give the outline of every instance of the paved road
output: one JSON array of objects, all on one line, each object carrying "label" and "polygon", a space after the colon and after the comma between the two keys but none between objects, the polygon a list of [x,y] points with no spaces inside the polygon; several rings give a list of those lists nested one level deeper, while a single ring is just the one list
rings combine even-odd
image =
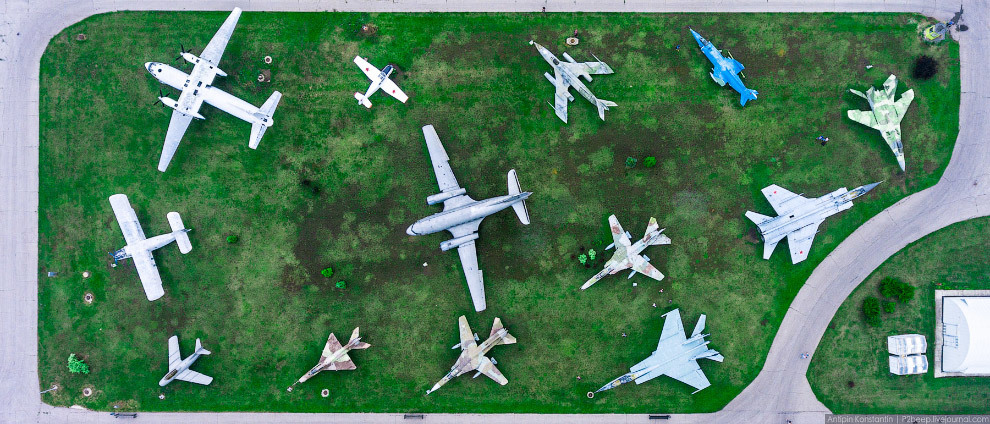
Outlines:
[{"label": "paved road", "polygon": [[[181,10],[192,9],[229,10],[238,5],[246,10],[353,11],[537,11],[546,6],[549,11],[634,11],[657,12],[690,11],[776,12],[789,11],[914,11],[945,20],[957,10],[960,1],[928,0],[847,0],[823,1],[727,0],[705,3],[688,0],[633,0],[509,1],[496,4],[482,0],[416,1],[259,0],[204,2],[146,0],[142,1],[58,0],[31,3],[25,0],[0,0],[0,227],[0,422],[111,422],[109,414],[46,406],[38,393],[37,338],[38,75],[40,58],[50,39],[64,28],[92,14],[129,9]],[[990,60],[982,51],[990,45],[990,8],[985,0],[966,1],[965,21],[971,29],[957,37],[961,39],[962,102],[960,113],[960,131],[949,166],[936,186],[905,198],[864,224],[845,240],[818,266],[792,303],[775,338],[764,367],[757,379],[723,410],[714,414],[674,415],[669,423],[727,423],[822,422],[827,409],[813,396],[806,375],[809,360],[800,359],[800,351],[813,354],[831,318],[852,290],[887,258],[911,242],[952,223],[990,214],[990,145],[986,139],[990,129],[990,85],[984,77]],[[372,422],[377,423],[406,422],[401,414],[141,414],[141,422]],[[622,423],[647,421],[644,415],[464,415],[428,414],[426,422],[604,422]]]}]

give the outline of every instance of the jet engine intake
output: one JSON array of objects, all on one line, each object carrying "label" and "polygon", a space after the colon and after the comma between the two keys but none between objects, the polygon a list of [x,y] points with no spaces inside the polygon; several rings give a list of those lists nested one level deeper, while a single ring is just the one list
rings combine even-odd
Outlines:
[{"label": "jet engine intake", "polygon": [[466,189],[462,188],[457,188],[459,189],[439,193],[427,197],[426,202],[427,200],[428,205],[434,205],[445,201],[454,197],[460,196],[466,194]]},{"label": "jet engine intake", "polygon": [[463,244],[473,241],[479,238],[479,233],[473,233],[468,235],[460,237],[445,241],[440,244],[441,251],[447,251],[453,248],[458,247]]}]

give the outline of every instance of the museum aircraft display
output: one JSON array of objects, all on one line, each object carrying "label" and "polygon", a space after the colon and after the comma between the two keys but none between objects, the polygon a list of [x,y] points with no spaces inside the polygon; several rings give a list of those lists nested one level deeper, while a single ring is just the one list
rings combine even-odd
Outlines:
[{"label": "museum aircraft display", "polygon": [[456,377],[471,371],[477,371],[473,378],[483,374],[489,377],[501,385],[507,384],[508,380],[496,367],[497,362],[485,355],[495,346],[512,344],[516,343],[516,339],[503,326],[499,318],[495,318],[491,332],[489,337],[479,345],[475,342],[479,340],[478,334],[472,332],[465,316],[459,316],[459,329],[460,343],[454,345],[451,349],[461,348],[461,353],[449,372],[430,389],[426,392],[427,396],[438,389],[452,379]]},{"label": "museum aircraft display", "polygon": [[870,87],[866,93],[852,89],[848,90],[858,96],[868,100],[871,111],[847,110],[847,116],[852,120],[880,131],[884,139],[894,154],[901,170],[905,171],[905,162],[900,125],[901,121],[914,98],[914,90],[908,90],[904,92],[899,100],[895,101],[897,82],[896,76],[891,74],[883,84],[883,90],[878,90],[874,87]]},{"label": "museum aircraft display", "polygon": [[185,254],[191,251],[192,247],[187,233],[189,229],[185,228],[180,216],[177,212],[168,212],[167,217],[172,232],[150,238],[146,237],[136,215],[125,194],[116,194],[109,197],[110,203],[127,245],[111,254],[115,267],[117,262],[132,257],[147,297],[150,302],[162,297],[164,293],[162,282],[152,252],[175,241],[181,253]]},{"label": "museum aircraft display", "polygon": [[779,241],[787,237],[792,263],[796,264],[806,259],[819,225],[828,217],[852,207],[852,201],[872,189],[881,182],[878,182],[855,188],[850,192],[844,187],[821,197],[810,199],[794,193],[776,185],[765,187],[762,192],[778,215],[776,218],[749,211],[744,215],[757,224],[765,244],[763,259],[769,259]]},{"label": "museum aircraft display", "polygon": [[292,387],[298,384],[306,381],[322,371],[355,370],[356,366],[347,353],[352,350],[359,349],[367,349],[371,345],[361,341],[359,335],[359,328],[355,328],[350,337],[349,341],[346,345],[342,345],[338,340],[333,333],[330,334],[324,347],[320,358],[317,365],[312,368],[288,388],[288,391],[292,391]]},{"label": "museum aircraft display", "polygon": [[704,339],[710,334],[701,334],[705,327],[706,316],[702,313],[689,339],[685,335],[679,309],[675,309],[665,314],[664,324],[656,350],[647,358],[630,368],[630,372],[613,380],[588,396],[592,397],[597,393],[614,388],[630,381],[640,384],[662,375],[666,375],[691,386],[696,389],[692,394],[709,387],[710,383],[698,363],[698,359],[708,359],[721,362],[725,359],[720,353],[706,346],[711,342]]},{"label": "museum aircraft display", "polygon": [[574,100],[574,96],[569,93],[569,88],[572,87],[585,98],[597,107],[600,118],[604,121],[605,117],[605,112],[609,107],[618,106],[614,102],[598,99],[585,85],[579,78],[584,77],[588,82],[592,82],[591,74],[610,74],[614,72],[609,66],[595,57],[596,62],[577,62],[565,52],[562,55],[567,62],[561,62],[554,54],[538,43],[531,40],[530,44],[535,46],[541,55],[553,68],[555,74],[551,76],[549,72],[543,74],[555,87],[554,102],[553,106],[556,114],[566,124],[568,120],[567,108],[569,102]]},{"label": "museum aircraft display", "polygon": [[671,243],[670,238],[662,233],[665,229],[659,229],[656,219],[651,217],[643,238],[638,240],[634,243],[631,242],[631,234],[623,230],[615,215],[611,215],[608,219],[613,241],[605,250],[615,247],[615,253],[605,264],[603,270],[598,273],[581,286],[581,290],[585,290],[606,276],[615,274],[623,270],[632,268],[628,278],[630,278],[638,272],[659,281],[665,276],[651,264],[648,257],[640,254],[646,247],[653,245],[666,245]]},{"label": "museum aircraft display", "polygon": [[177,99],[172,99],[160,93],[158,100],[165,106],[173,109],[158,167],[158,171],[165,172],[182,138],[193,118],[206,119],[199,112],[200,106],[205,102],[251,124],[249,148],[257,149],[265,130],[273,124],[272,116],[282,95],[276,90],[260,108],[212,86],[215,77],[228,75],[219,68],[218,64],[241,14],[241,8],[235,8],[203,51],[199,57],[183,50],[179,56],[195,66],[189,74],[164,63],[154,62],[145,63],[145,68],[159,81],[182,92]]},{"label": "museum aircraft display", "polygon": [[356,56],[354,62],[365,74],[372,82],[364,95],[358,92],[353,93],[356,100],[357,99],[359,104],[363,105],[367,108],[371,108],[372,104],[368,98],[380,89],[403,103],[407,101],[408,97],[389,77],[395,69],[392,65],[388,65],[380,71],[369,63],[366,59]]},{"label": "museum aircraft display", "polygon": [[167,385],[176,379],[203,385],[209,385],[213,380],[213,378],[189,369],[189,368],[201,355],[210,355],[211,352],[203,348],[199,338],[196,339],[194,351],[191,355],[184,359],[181,359],[178,340],[177,336],[173,336],[168,339],[168,350],[169,370],[167,374],[160,380],[159,385],[163,387]]},{"label": "museum aircraft display", "polygon": [[703,53],[713,65],[710,75],[715,82],[724,87],[727,83],[736,91],[740,94],[740,103],[743,107],[748,101],[757,99],[758,91],[746,88],[740,77],[745,75],[741,72],[746,68],[729,54],[729,58],[722,56],[721,51],[717,49],[714,45],[692,29],[689,30],[697,42]]},{"label": "museum aircraft display", "polygon": [[509,207],[513,209],[521,223],[527,226],[531,221],[524,201],[533,193],[522,192],[514,169],[508,172],[508,195],[477,201],[468,196],[465,189],[460,187],[448,163],[449,159],[433,126],[427,125],[422,128],[440,192],[426,198],[427,204],[434,205],[443,202],[443,211],[419,220],[407,228],[407,235],[424,235],[446,230],[452,234],[454,238],[440,243],[440,250],[445,251],[457,248],[475,309],[478,313],[486,308],[483,274],[478,265],[475,240],[479,238],[478,229],[484,218]]}]

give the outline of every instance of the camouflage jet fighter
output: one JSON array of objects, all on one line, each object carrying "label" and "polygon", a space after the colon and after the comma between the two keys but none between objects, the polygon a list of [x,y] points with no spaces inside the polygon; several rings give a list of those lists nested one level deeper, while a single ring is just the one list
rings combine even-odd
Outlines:
[{"label": "camouflage jet fighter", "polygon": [[671,244],[671,239],[662,233],[665,229],[660,229],[655,218],[651,218],[643,238],[639,240],[634,244],[630,241],[632,235],[622,229],[614,214],[608,218],[614,242],[605,249],[615,248],[616,250],[612,257],[606,263],[603,270],[594,276],[581,286],[581,290],[586,289],[608,275],[615,274],[620,271],[631,268],[633,269],[628,278],[630,278],[638,272],[660,281],[664,278],[663,274],[649,263],[649,257],[639,254],[647,247],[653,245],[662,245]]},{"label": "camouflage jet fighter", "polygon": [[333,333],[330,334],[327,341],[318,364],[310,370],[288,388],[288,391],[292,391],[292,387],[298,384],[306,381],[322,371],[327,370],[335,371],[338,370],[353,370],[357,367],[348,355],[349,351],[357,349],[366,349],[371,345],[360,341],[359,332],[359,328],[355,328],[352,333],[347,345],[342,346]]},{"label": "camouflage jet fighter", "polygon": [[721,50],[716,49],[711,42],[705,39],[692,29],[688,28],[697,42],[703,53],[714,66],[710,74],[711,78],[721,86],[723,86],[727,83],[736,91],[740,93],[740,103],[743,107],[750,100],[755,100],[759,92],[746,88],[739,75],[744,76],[741,71],[746,68],[729,54],[729,58],[726,58],[721,55]]},{"label": "camouflage jet fighter", "polygon": [[773,184],[761,190],[779,216],[771,217],[750,211],[746,212],[745,216],[757,224],[765,244],[764,259],[769,259],[776,245],[786,236],[788,241],[793,265],[806,259],[818,226],[828,217],[852,207],[852,201],[875,187],[879,182],[855,188],[850,192],[844,187],[816,199],[809,199]]},{"label": "camouflage jet fighter", "polygon": [[696,360],[701,359],[708,359],[721,362],[725,359],[720,353],[706,346],[711,342],[704,339],[709,334],[701,334],[705,326],[706,316],[702,314],[694,329],[690,338],[686,338],[678,308],[667,313],[660,339],[656,349],[648,358],[630,368],[630,372],[615,379],[588,396],[593,397],[595,393],[611,389],[627,382],[634,381],[639,384],[665,374],[697,389],[693,394],[711,385]]},{"label": "camouflage jet fighter", "polygon": [[865,94],[853,89],[849,89],[852,93],[867,100],[872,111],[849,110],[846,115],[852,120],[880,131],[884,139],[893,152],[902,171],[905,171],[905,162],[901,137],[900,123],[914,97],[913,90],[905,91],[899,101],[894,101],[896,91],[897,79],[892,73],[883,84],[883,91],[871,86]]},{"label": "camouflage jet fighter", "polygon": [[465,316],[460,316],[459,323],[460,343],[454,345],[451,349],[461,348],[462,352],[448,374],[445,376],[426,392],[427,396],[438,389],[452,379],[468,372],[477,370],[473,379],[482,373],[504,386],[508,381],[494,365],[498,362],[484,355],[493,347],[502,344],[515,344],[516,340],[503,326],[499,318],[495,318],[489,338],[479,345],[475,342],[479,340],[477,333],[472,333]]},{"label": "camouflage jet fighter", "polygon": [[213,380],[213,378],[189,369],[190,366],[202,355],[211,355],[210,351],[204,349],[199,338],[196,339],[194,351],[191,355],[184,359],[181,358],[177,336],[173,336],[168,339],[169,361],[169,371],[159,382],[160,386],[164,387],[176,379],[203,385],[209,385]]},{"label": "camouflage jet fighter", "polygon": [[562,62],[554,55],[541,45],[531,40],[530,44],[535,45],[541,55],[554,69],[554,76],[544,72],[545,77],[555,86],[555,101],[553,106],[557,115],[563,122],[567,123],[567,110],[568,102],[575,99],[569,92],[569,87],[573,87],[584,97],[598,108],[600,118],[604,121],[604,113],[609,107],[617,106],[615,102],[599,99],[580,81],[579,77],[584,77],[588,82],[592,81],[591,74],[610,74],[614,72],[609,66],[595,57],[598,62],[587,62],[579,63],[566,53],[561,54],[568,62]]}]

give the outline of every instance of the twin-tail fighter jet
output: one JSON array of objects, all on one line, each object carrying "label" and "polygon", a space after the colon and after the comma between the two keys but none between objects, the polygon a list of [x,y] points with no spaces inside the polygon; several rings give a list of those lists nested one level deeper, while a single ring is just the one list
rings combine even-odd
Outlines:
[{"label": "twin-tail fighter jet", "polygon": [[173,336],[168,340],[169,358],[169,372],[160,380],[159,385],[163,387],[167,385],[176,379],[203,385],[209,385],[213,380],[213,378],[189,369],[190,366],[202,355],[210,355],[211,352],[203,348],[199,338],[196,339],[194,352],[185,359],[181,358],[177,336]]},{"label": "twin-tail fighter jet", "polygon": [[495,318],[489,338],[479,345],[476,343],[479,339],[476,333],[473,333],[467,321],[465,316],[460,316],[459,324],[460,343],[454,345],[451,349],[455,349],[459,347],[462,351],[449,373],[445,376],[426,392],[427,395],[435,391],[452,379],[456,377],[471,371],[476,371],[474,378],[484,374],[504,386],[508,381],[500,371],[495,367],[496,361],[486,356],[487,352],[496,345],[516,343],[516,339],[503,326],[499,318]]},{"label": "twin-tail fighter jet", "polygon": [[891,74],[883,84],[883,91],[871,86],[865,94],[853,89],[849,89],[852,93],[867,100],[870,106],[870,111],[851,110],[847,111],[847,116],[852,120],[880,131],[884,139],[894,154],[901,170],[905,171],[905,161],[901,136],[900,123],[914,97],[914,90],[908,90],[902,94],[900,100],[895,101],[897,82],[896,76]]},{"label": "twin-tail fighter jet", "polygon": [[273,123],[272,116],[282,95],[276,90],[260,108],[212,86],[215,76],[227,76],[225,72],[219,68],[218,64],[241,14],[241,8],[235,8],[203,51],[198,57],[186,51],[182,51],[180,57],[194,65],[192,71],[188,74],[167,64],[156,62],[145,63],[145,68],[159,81],[182,92],[176,101],[160,93],[158,100],[164,105],[174,110],[171,117],[158,167],[158,171],[165,172],[184,134],[193,118],[206,119],[198,112],[204,101],[252,125],[249,143],[251,149],[257,148],[264,133]]},{"label": "twin-tail fighter jet", "polygon": [[148,300],[153,301],[164,295],[163,285],[152,252],[175,241],[181,253],[185,254],[191,251],[192,247],[187,234],[189,230],[185,228],[180,216],[177,212],[169,212],[167,216],[172,232],[148,238],[145,235],[134,210],[131,206],[126,195],[122,194],[111,195],[109,200],[127,245],[111,254],[115,262],[132,257]]},{"label": "twin-tail fighter jet", "polygon": [[388,65],[380,71],[366,60],[356,55],[354,62],[365,74],[372,82],[364,95],[358,92],[354,93],[355,100],[356,98],[359,104],[363,105],[367,108],[371,108],[372,104],[368,98],[380,89],[395,98],[404,103],[408,100],[408,97],[389,77],[394,70],[393,65]]},{"label": "twin-tail fighter jet", "polygon": [[615,248],[615,252],[605,265],[603,270],[594,276],[581,286],[582,290],[586,289],[608,275],[615,274],[626,269],[633,269],[628,278],[639,272],[660,282],[665,276],[651,264],[648,257],[640,254],[646,247],[653,245],[664,245],[672,243],[670,238],[662,233],[665,229],[660,229],[655,218],[651,218],[643,238],[634,243],[631,242],[631,234],[623,230],[615,215],[611,215],[608,219],[614,242],[605,249]]},{"label": "twin-tail fighter jet", "polygon": [[585,85],[579,78],[584,77],[588,82],[592,82],[591,74],[610,74],[614,72],[607,64],[599,60],[595,62],[577,62],[565,52],[561,55],[568,61],[563,63],[552,53],[541,45],[531,40],[530,44],[536,46],[540,54],[553,68],[554,73],[552,77],[548,72],[543,75],[555,86],[554,107],[556,114],[563,122],[567,123],[567,112],[568,102],[574,100],[574,96],[569,93],[569,88],[572,87],[576,90],[585,98],[596,106],[601,120],[605,120],[605,110],[613,106],[618,106],[614,102],[598,99]]},{"label": "twin-tail fighter jet", "polygon": [[486,309],[486,304],[482,271],[478,267],[475,240],[479,238],[478,229],[483,218],[512,206],[518,218],[524,225],[528,225],[530,220],[525,201],[533,192],[521,192],[515,169],[508,171],[508,195],[481,200],[475,200],[468,196],[465,189],[459,186],[449,164],[449,159],[433,126],[429,125],[422,128],[440,192],[425,199],[430,206],[443,202],[443,211],[419,220],[407,228],[407,235],[424,235],[446,230],[452,234],[454,238],[440,243],[442,252],[457,247],[475,309],[480,312]]},{"label": "twin-tail fighter jet", "polygon": [[296,382],[289,387],[288,391],[292,391],[292,386],[306,381],[322,371],[352,370],[356,369],[356,365],[348,355],[348,352],[355,349],[366,349],[371,345],[361,341],[359,335],[359,328],[354,329],[347,345],[342,345],[338,340],[333,333],[330,334],[325,346],[318,364],[311,369]]},{"label": "twin-tail fighter jet", "polygon": [[771,217],[747,210],[745,216],[757,224],[765,243],[763,259],[769,259],[779,241],[787,237],[792,263],[796,264],[806,259],[819,225],[828,217],[852,207],[852,201],[875,187],[879,182],[855,188],[849,191],[844,187],[818,198],[810,199],[794,193],[776,185],[771,185],[761,190],[779,216]]},{"label": "twin-tail fighter jet", "polygon": [[657,348],[648,358],[630,368],[630,372],[613,380],[588,396],[593,397],[595,393],[605,391],[631,381],[639,384],[665,374],[697,389],[692,394],[710,386],[709,381],[697,362],[700,359],[708,359],[721,362],[725,359],[720,353],[706,346],[711,342],[704,339],[709,334],[701,334],[705,327],[706,315],[701,315],[690,337],[686,339],[679,309],[663,314],[666,318]]},{"label": "twin-tail fighter jet", "polygon": [[692,29],[689,29],[694,38],[697,42],[703,53],[713,65],[710,75],[715,82],[724,87],[727,83],[736,91],[740,94],[740,104],[744,107],[748,100],[756,100],[758,93],[756,90],[746,88],[740,77],[742,70],[746,68],[729,54],[729,58],[725,58],[717,48],[709,41],[704,38]]}]

